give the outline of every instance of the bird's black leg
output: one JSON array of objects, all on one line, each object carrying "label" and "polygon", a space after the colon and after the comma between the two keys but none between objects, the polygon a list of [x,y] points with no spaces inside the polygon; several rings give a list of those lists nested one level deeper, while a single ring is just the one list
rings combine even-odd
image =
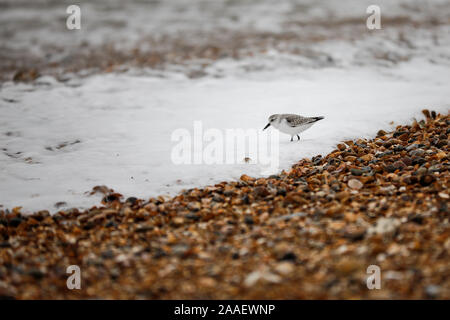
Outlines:
[{"label": "bird's black leg", "polygon": [[300,139],[300,137],[297,133],[298,142]]},{"label": "bird's black leg", "polygon": [[291,136],[291,141],[290,139],[291,143],[293,140],[293,136]]}]

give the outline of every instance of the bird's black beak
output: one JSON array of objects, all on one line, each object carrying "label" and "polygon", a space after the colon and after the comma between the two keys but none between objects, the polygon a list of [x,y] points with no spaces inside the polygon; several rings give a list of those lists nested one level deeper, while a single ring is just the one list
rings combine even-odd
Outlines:
[{"label": "bird's black beak", "polygon": [[268,123],[264,128],[263,130],[267,129],[270,125],[270,123]]}]

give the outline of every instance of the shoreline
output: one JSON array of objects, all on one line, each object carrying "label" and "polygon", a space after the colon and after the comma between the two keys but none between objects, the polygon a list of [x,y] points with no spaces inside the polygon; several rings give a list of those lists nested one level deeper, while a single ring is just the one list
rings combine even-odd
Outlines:
[{"label": "shoreline", "polygon": [[[24,217],[17,208],[8,214],[0,209],[0,297],[23,299],[99,298],[114,299],[373,299],[395,299],[450,298],[450,269],[447,264],[450,249],[448,148],[450,115],[440,115],[424,110],[427,119],[397,128],[391,133],[380,131],[375,139],[346,141],[326,156],[301,160],[288,171],[266,178],[255,179],[245,175],[238,181],[225,182],[199,189],[188,190],[168,200],[161,197],[153,198],[148,201],[132,197],[123,202],[117,193],[104,189],[103,206],[81,211],[74,209],[50,215],[45,210]],[[66,286],[66,268],[70,265],[79,265],[82,273],[82,290],[68,290]],[[366,270],[369,265],[380,265],[383,289],[370,291],[366,286]]]}]

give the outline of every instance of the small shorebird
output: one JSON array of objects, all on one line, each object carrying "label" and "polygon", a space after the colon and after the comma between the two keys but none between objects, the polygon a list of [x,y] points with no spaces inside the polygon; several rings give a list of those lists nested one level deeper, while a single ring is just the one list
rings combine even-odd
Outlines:
[{"label": "small shorebird", "polygon": [[287,134],[291,135],[291,141],[293,141],[293,137],[297,136],[298,140],[300,140],[299,132],[300,133],[310,128],[314,123],[325,118],[321,116],[317,117],[304,117],[299,115],[291,114],[275,114],[270,116],[268,120],[269,122],[264,128],[263,130],[267,129],[271,125],[276,128],[280,131]]}]

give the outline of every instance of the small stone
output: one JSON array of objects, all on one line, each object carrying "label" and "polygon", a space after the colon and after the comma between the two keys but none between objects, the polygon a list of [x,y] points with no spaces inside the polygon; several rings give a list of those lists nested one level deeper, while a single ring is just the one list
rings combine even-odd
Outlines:
[{"label": "small stone", "polygon": [[399,161],[394,162],[393,165],[395,169],[397,169],[401,170],[405,168],[406,166],[404,162],[399,160]]},{"label": "small stone", "polygon": [[415,149],[419,147],[419,144],[412,144],[408,145],[405,149],[406,151],[410,151]]},{"label": "small stone", "polygon": [[277,190],[276,195],[278,195],[285,196],[287,192],[285,188],[280,188],[278,189]]},{"label": "small stone", "polygon": [[425,153],[425,151],[421,149],[413,149],[415,150],[411,150],[408,154],[411,156],[423,156]]},{"label": "small stone", "polygon": [[427,109],[423,109],[422,112],[425,116],[427,118],[431,118],[430,111]]},{"label": "small stone", "polygon": [[109,203],[120,200],[121,195],[116,193],[112,193],[114,194],[110,194],[104,197],[102,201],[105,203]]},{"label": "small stone", "polygon": [[441,197],[443,199],[449,199],[449,195],[447,193],[443,192],[439,192],[438,194],[440,198]]},{"label": "small stone", "polygon": [[371,161],[373,159],[373,155],[371,154],[366,154],[362,156],[361,155],[361,159],[364,161]]},{"label": "small stone", "polygon": [[280,259],[280,261],[296,261],[297,259],[297,257],[295,253],[291,252],[286,252]]},{"label": "small stone", "polygon": [[360,169],[355,168],[351,168],[350,170],[353,175],[357,176],[361,176],[363,173],[364,172]]},{"label": "small stone", "polygon": [[435,177],[429,174],[425,175],[422,175],[419,180],[419,183],[423,186],[428,186],[434,182],[436,180]]},{"label": "small stone", "polygon": [[396,145],[395,144],[394,149],[395,152],[399,152],[405,150],[405,147],[401,145]]},{"label": "small stone", "polygon": [[441,291],[441,287],[437,285],[427,285],[425,289],[425,293],[428,299],[434,299],[438,298]]},{"label": "small stone", "polygon": [[392,142],[390,141],[385,141],[387,142],[383,143],[383,146],[388,149],[392,146]]},{"label": "small stone", "polygon": [[447,157],[447,154],[444,152],[440,152],[435,155],[438,160],[441,160]]},{"label": "small stone", "polygon": [[67,204],[67,203],[63,201],[59,201],[61,202],[56,202],[54,205],[55,208],[60,208],[68,205]]},{"label": "small stone", "polygon": [[135,197],[130,197],[126,199],[126,203],[128,203],[132,205],[136,204],[136,203],[138,199]]},{"label": "small stone", "polygon": [[111,250],[106,250],[101,253],[101,257],[104,259],[110,259],[114,258],[114,252]]},{"label": "small stone", "polygon": [[180,257],[185,257],[188,252],[190,248],[188,245],[184,244],[177,244],[172,247],[172,253]]},{"label": "small stone", "polygon": [[10,248],[11,246],[11,244],[9,242],[5,241],[4,242],[0,242],[0,248]]},{"label": "small stone", "polygon": [[379,218],[374,226],[370,227],[368,230],[368,234],[394,235],[396,231],[399,225],[400,225],[400,221],[394,218]]},{"label": "small stone", "polygon": [[344,230],[344,237],[349,239],[353,241],[358,241],[364,239],[364,237],[366,233],[366,229],[362,227],[352,226],[348,227]]},{"label": "small stone", "polygon": [[283,220],[287,221],[293,218],[299,217],[303,217],[307,216],[307,214],[303,212],[298,212],[296,213],[285,215],[278,217],[274,218],[273,221],[283,221]]},{"label": "small stone", "polygon": [[356,190],[360,190],[363,186],[363,183],[356,179],[350,179],[348,182],[348,186],[352,189]]},{"label": "small stone", "polygon": [[216,194],[216,195],[213,196],[212,201],[217,202],[224,202],[224,199],[220,196]]},{"label": "small stone", "polygon": [[37,269],[32,269],[28,271],[28,274],[33,277],[33,278],[37,280],[41,280],[45,275],[41,270]]},{"label": "small stone", "polygon": [[427,174],[428,171],[427,168],[423,167],[421,167],[414,173],[418,176],[419,176]]},{"label": "small stone", "polygon": [[167,242],[168,244],[172,244],[177,242],[177,238],[172,234],[174,233],[169,233],[167,236]]},{"label": "small stone", "polygon": [[184,216],[188,219],[195,221],[201,220],[199,219],[201,218],[200,215],[193,213],[189,213]]},{"label": "small stone", "polygon": [[295,270],[294,266],[291,262],[279,262],[275,267],[275,272],[276,270],[279,274],[286,275],[291,273]]},{"label": "small stone", "polygon": [[421,165],[425,163],[426,163],[426,159],[425,159],[422,157],[414,157],[412,160],[412,164],[414,165],[419,164],[417,165]]},{"label": "small stone", "polygon": [[199,279],[199,284],[204,287],[211,288],[215,287],[217,283],[213,278],[209,277],[204,277]]},{"label": "small stone", "polygon": [[247,287],[251,287],[255,285],[260,279],[261,277],[261,273],[258,271],[254,271],[247,275],[247,276],[244,281],[244,285]]},{"label": "small stone", "polygon": [[408,216],[408,221],[416,223],[420,225],[422,225],[424,221],[424,216],[420,214],[414,214],[409,217]]},{"label": "small stone", "polygon": [[272,273],[265,270],[261,271],[255,271],[249,274],[244,281],[244,285],[247,287],[251,287],[255,285],[259,280],[264,280],[271,283],[278,283],[282,280],[281,279],[278,275]]},{"label": "small stone", "polygon": [[172,224],[177,227],[178,227],[184,224],[184,219],[181,217],[176,217],[172,220]]},{"label": "small stone", "polygon": [[112,227],[117,227],[117,223],[115,221],[111,220],[109,221],[105,224],[106,229],[107,228]]},{"label": "small stone", "polygon": [[29,82],[34,80],[38,78],[40,75],[38,70],[34,68],[29,68],[31,69],[21,69],[16,72],[13,77],[13,81],[18,82]]},{"label": "small stone", "polygon": [[362,266],[360,262],[354,259],[348,258],[344,258],[337,263],[336,268],[336,269],[340,274],[345,275],[349,275],[362,269]]},{"label": "small stone", "polygon": [[135,231],[135,232],[140,233],[146,233],[146,232],[154,230],[154,228],[155,227],[146,225],[142,225],[138,227],[137,227]]},{"label": "small stone", "polygon": [[199,202],[190,202],[187,207],[190,210],[195,211],[199,211],[201,208],[201,203]]},{"label": "small stone", "polygon": [[409,157],[405,157],[400,160],[407,166],[413,165],[412,164],[412,159]]},{"label": "small stone", "polygon": [[241,180],[245,182],[252,182],[256,179],[250,177],[250,176],[244,174],[244,175],[241,176],[240,179]]},{"label": "small stone", "polygon": [[355,156],[347,156],[343,159],[346,161],[353,162],[355,162],[356,158]]},{"label": "small stone", "polygon": [[252,217],[250,216],[245,216],[244,218],[244,222],[249,225],[253,225],[254,223],[254,221]]},{"label": "small stone", "polygon": [[386,166],[385,167],[385,171],[388,171],[386,172],[392,173],[396,171],[398,169],[394,166],[396,165],[390,164]]},{"label": "small stone", "polygon": [[259,186],[255,188],[255,195],[259,197],[264,197],[270,195],[270,192],[266,189],[268,188],[261,186]]},{"label": "small stone", "polygon": [[12,227],[16,227],[20,225],[22,223],[23,219],[20,217],[15,217],[10,220],[9,219],[8,225]]}]

